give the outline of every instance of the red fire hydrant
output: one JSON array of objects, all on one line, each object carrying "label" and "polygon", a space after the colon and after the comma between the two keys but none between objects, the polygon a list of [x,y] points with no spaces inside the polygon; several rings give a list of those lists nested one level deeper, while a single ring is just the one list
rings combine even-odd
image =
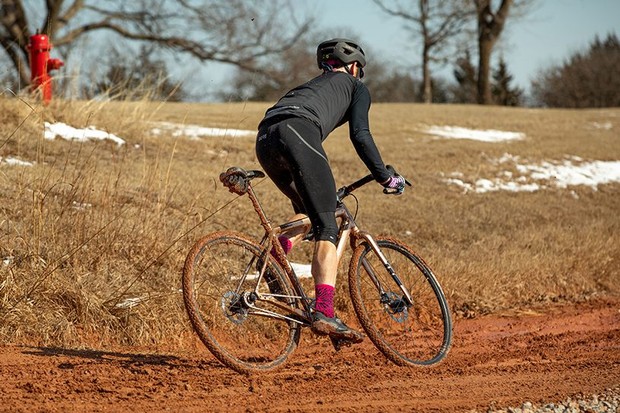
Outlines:
[{"label": "red fire hydrant", "polygon": [[31,81],[31,87],[34,94],[40,89],[44,103],[49,103],[52,98],[52,79],[50,75],[50,71],[59,69],[65,64],[59,59],[50,59],[49,54],[52,46],[47,35],[38,33],[30,37],[28,48],[30,55]]}]

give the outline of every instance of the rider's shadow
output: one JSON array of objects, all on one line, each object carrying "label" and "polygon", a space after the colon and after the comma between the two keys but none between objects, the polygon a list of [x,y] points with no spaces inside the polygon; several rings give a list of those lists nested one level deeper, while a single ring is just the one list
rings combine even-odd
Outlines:
[{"label": "rider's shadow", "polygon": [[[97,361],[118,363],[125,368],[138,368],[142,366],[147,366],[196,367],[195,363],[172,355],[151,354],[129,353],[88,349],[71,349],[56,347],[30,347],[22,352],[29,355],[49,357],[66,357],[84,359]],[[59,368],[67,369],[71,369],[75,367],[77,363],[65,362],[59,363]]]}]

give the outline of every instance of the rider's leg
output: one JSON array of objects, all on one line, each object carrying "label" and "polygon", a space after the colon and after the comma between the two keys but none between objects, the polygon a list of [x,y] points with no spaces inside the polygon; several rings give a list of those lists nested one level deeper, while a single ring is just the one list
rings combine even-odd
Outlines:
[{"label": "rider's leg", "polygon": [[363,339],[363,335],[347,326],[339,318],[335,316],[334,305],[335,286],[337,277],[338,261],[337,250],[338,228],[333,210],[326,212],[320,212],[313,215],[313,231],[316,238],[312,267],[312,273],[315,284],[315,311],[313,317],[312,330],[319,334],[328,334],[331,338],[344,339],[354,342],[359,342]]},{"label": "rider's leg", "polygon": [[312,266],[312,272],[315,283],[315,312],[313,316],[312,330],[318,334],[327,334],[334,340],[346,339],[348,341],[356,343],[361,342],[364,337],[362,334],[350,328],[335,315],[334,306],[335,284],[338,264],[337,251],[336,245],[330,241],[320,240],[315,243],[315,249]]},{"label": "rider's leg", "polygon": [[[292,248],[297,244],[302,241],[305,235],[309,230],[309,226],[299,227],[293,228],[280,234],[278,238],[279,243],[284,251],[285,255],[288,255]],[[272,294],[279,295],[283,294],[283,291],[274,275],[268,270],[266,270],[264,276],[267,283]],[[306,218],[306,214],[295,214],[288,222]],[[275,246],[272,247],[270,252],[272,256],[276,257]],[[259,267],[262,268],[262,263],[259,261]]]},{"label": "rider's leg", "polygon": [[[307,226],[301,226],[289,229],[290,230],[283,231],[279,238],[281,244],[285,250],[285,253],[287,253],[295,246],[300,243],[309,231],[311,226]],[[302,219],[307,218],[307,215],[299,213],[289,219],[289,222]]]},{"label": "rider's leg", "polygon": [[326,284],[334,287],[336,282],[337,270],[338,262],[336,245],[329,241],[317,241],[315,244],[312,266],[312,274],[315,284]]},{"label": "rider's leg", "polygon": [[336,246],[331,241],[316,241],[315,246],[312,267],[312,274],[315,284],[315,310],[320,312],[329,318],[335,317],[334,304],[335,287],[338,263]]},{"label": "rider's leg", "polygon": [[[311,270],[315,285],[315,299],[316,297],[315,309],[330,318],[334,317],[334,297],[338,263],[336,246],[333,242],[325,240],[317,240],[315,244],[312,263]],[[301,241],[310,228],[299,227],[283,232],[279,240],[287,254],[292,247]],[[306,218],[305,214],[296,214],[290,221]]]},{"label": "rider's leg", "polygon": [[311,270],[315,284],[315,310],[330,318],[334,318],[334,299],[338,265],[337,248],[338,227],[335,218],[334,211],[316,213],[313,217],[313,229],[316,239]]},{"label": "rider's leg", "polygon": [[[264,169],[280,190],[291,200],[296,214],[307,213],[312,223],[313,236],[316,242],[313,258],[312,272],[315,283],[316,303],[313,317],[312,330],[320,334],[328,334],[333,338],[344,338],[357,342],[364,338],[360,334],[349,328],[333,314],[334,288],[338,263],[336,248],[339,227],[335,218],[336,200],[336,185],[327,156],[322,145],[322,137],[320,129],[310,121],[299,118],[288,118],[260,133],[257,142],[257,156]],[[291,244],[297,244],[303,237],[301,232],[284,234],[291,237]]]}]

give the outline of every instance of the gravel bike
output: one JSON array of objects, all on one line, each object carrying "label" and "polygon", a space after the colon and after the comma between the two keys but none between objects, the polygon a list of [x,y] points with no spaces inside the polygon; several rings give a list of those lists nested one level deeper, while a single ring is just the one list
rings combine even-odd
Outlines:
[{"label": "gravel bike", "polygon": [[[230,230],[211,233],[198,240],[191,249],[185,261],[182,277],[184,303],[193,328],[201,340],[217,359],[234,370],[247,374],[273,369],[281,365],[296,348],[303,328],[312,326],[313,298],[308,295],[278,241],[278,235],[284,231],[301,226],[309,228],[310,220],[305,218],[273,226],[262,208],[252,187],[251,180],[265,176],[263,172],[233,167],[220,175],[220,180],[230,191],[239,195],[248,195],[259,218],[265,233],[260,243],[245,234]],[[432,365],[442,360],[450,350],[452,335],[452,321],[446,298],[432,270],[409,246],[392,237],[374,237],[358,228],[354,217],[343,201],[357,189],[374,179],[369,175],[338,190],[336,215],[339,226],[337,253],[339,262],[348,245],[352,250],[348,273],[349,292],[356,315],[365,332],[377,349],[398,366]],[[349,343],[344,340],[331,339],[336,350]]]}]

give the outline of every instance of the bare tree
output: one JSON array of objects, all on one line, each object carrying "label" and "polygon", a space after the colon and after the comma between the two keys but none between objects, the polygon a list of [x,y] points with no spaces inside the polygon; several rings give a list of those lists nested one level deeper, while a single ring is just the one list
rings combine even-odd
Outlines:
[{"label": "bare tree", "polygon": [[238,0],[140,0],[123,2],[119,1],[108,2],[93,0],[41,0],[39,8],[34,7],[31,0],[24,5],[23,0],[0,0],[0,45],[10,60],[24,85],[29,85],[28,38],[37,31],[48,35],[55,46],[61,49],[74,43],[77,39],[95,31],[109,31],[124,38],[139,41],[190,54],[199,60],[228,63],[244,69],[267,74],[255,62],[258,57],[278,54],[291,47],[302,34],[307,31],[313,20],[311,16],[299,22],[293,8],[288,0],[276,0],[267,2]]},{"label": "bare tree", "polygon": [[483,104],[493,104],[491,89],[490,73],[491,67],[491,58],[493,47],[497,41],[504,27],[513,0],[502,0],[496,11],[493,10],[492,4],[492,0],[474,0],[477,14],[478,30],[478,48],[479,54],[478,77],[478,103]]},{"label": "bare tree", "polygon": [[378,69],[369,74],[368,79],[365,83],[371,92],[373,102],[420,102],[419,89],[420,81],[413,78],[410,71],[387,71],[383,66],[379,66],[374,69]]},{"label": "bare tree", "polygon": [[219,98],[223,100],[241,101],[247,99],[257,101],[275,101],[286,91],[320,74],[321,70],[317,67],[316,58],[316,47],[323,39],[323,34],[307,32],[299,38],[294,46],[282,52],[277,59],[257,59],[257,65],[261,65],[264,70],[260,73],[237,68],[230,82],[229,88],[222,89],[219,94]]},{"label": "bare tree", "polygon": [[474,11],[467,0],[415,0],[403,1],[373,0],[385,13],[401,18],[412,25],[411,29],[413,33],[420,36],[422,43],[422,65],[423,101],[430,104],[433,100],[432,79],[430,66],[431,62],[443,62],[447,55],[447,44],[462,33],[464,29],[474,16]]},{"label": "bare tree", "polygon": [[108,99],[125,100],[138,100],[142,99],[163,100],[170,102],[182,101],[186,96],[182,83],[173,82],[170,78],[166,62],[154,56],[154,49],[148,45],[142,45],[135,59],[123,59],[124,52],[115,47],[105,54],[105,59],[107,63],[107,71],[82,90],[82,95],[87,98],[91,98],[95,96],[106,95]]},{"label": "bare tree", "polygon": [[532,92],[535,104],[550,107],[584,108],[593,107],[620,107],[620,78],[617,73],[620,65],[620,41],[615,33],[610,33],[602,42],[597,35],[590,45],[588,50],[577,52],[568,57],[563,63],[552,66],[539,73],[538,78],[532,82]]}]

